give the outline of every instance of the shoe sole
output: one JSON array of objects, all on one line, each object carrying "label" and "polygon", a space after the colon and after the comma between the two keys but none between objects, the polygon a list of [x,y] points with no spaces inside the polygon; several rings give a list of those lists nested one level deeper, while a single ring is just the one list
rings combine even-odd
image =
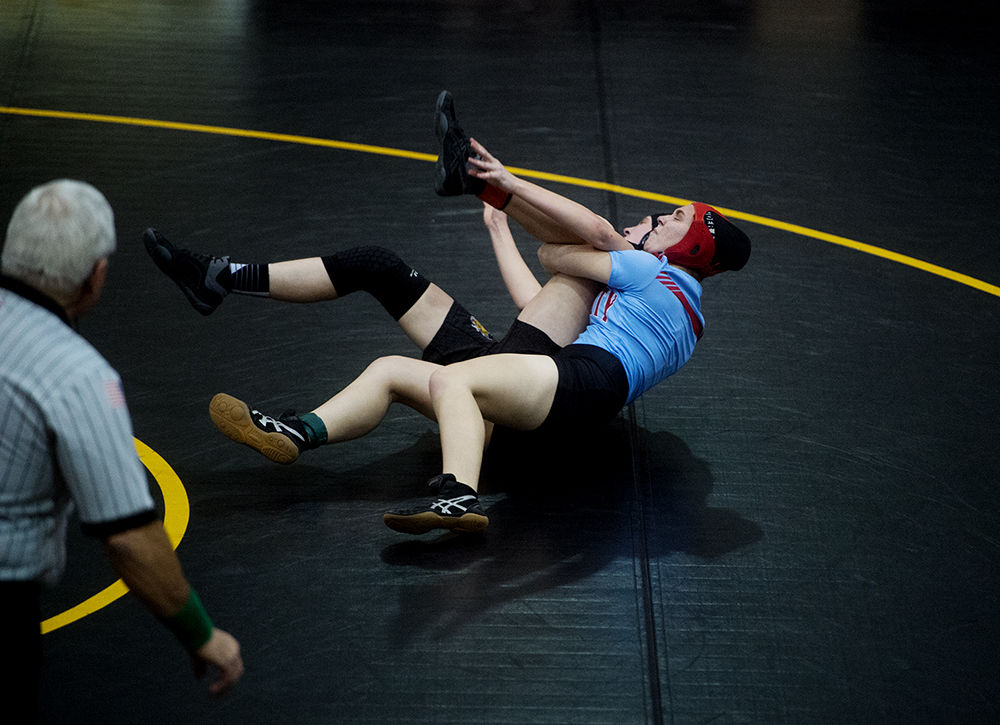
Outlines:
[{"label": "shoe sole", "polygon": [[[445,90],[440,93],[436,101],[434,125],[434,131],[440,147],[451,125],[451,114],[444,109],[451,99],[450,91]],[[438,196],[452,196],[444,188],[448,175],[442,164],[442,152],[436,161],[434,171],[434,190]]]},{"label": "shoe sole", "polygon": [[489,524],[488,517],[478,514],[467,513],[459,517],[444,517],[433,512],[423,512],[409,515],[386,513],[383,517],[384,523],[390,528],[398,532],[417,535],[427,533],[433,530],[442,529],[460,533],[479,533],[486,529]]},{"label": "shoe sole", "polygon": [[298,458],[299,452],[294,443],[280,433],[262,431],[252,423],[249,407],[237,398],[221,393],[214,396],[210,403],[209,414],[216,427],[229,439],[252,448],[274,462],[281,464],[290,464]]},{"label": "shoe sole", "polygon": [[453,110],[453,104],[450,112],[445,110],[445,105],[451,101],[451,93],[446,90],[440,93],[436,102],[435,125],[435,133],[439,143],[443,141],[454,119]]},{"label": "shoe sole", "polygon": [[448,193],[445,188],[445,184],[447,179],[447,171],[443,168],[440,159],[435,163],[434,174],[434,191],[439,196],[452,196],[452,194]]}]

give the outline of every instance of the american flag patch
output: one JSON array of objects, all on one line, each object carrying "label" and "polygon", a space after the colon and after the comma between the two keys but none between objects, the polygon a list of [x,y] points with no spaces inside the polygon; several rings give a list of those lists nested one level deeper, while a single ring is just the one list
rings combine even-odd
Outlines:
[{"label": "american flag patch", "polygon": [[120,408],[125,406],[125,397],[120,382],[114,381],[106,381],[104,385],[106,395],[112,408]]}]

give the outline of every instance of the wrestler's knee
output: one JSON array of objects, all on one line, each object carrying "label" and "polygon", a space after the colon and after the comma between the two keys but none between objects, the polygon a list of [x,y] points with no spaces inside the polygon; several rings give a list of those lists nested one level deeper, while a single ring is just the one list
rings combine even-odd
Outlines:
[{"label": "wrestler's knee", "polygon": [[429,382],[429,390],[432,401],[442,400],[457,393],[464,393],[470,390],[466,377],[463,373],[460,365],[443,366],[432,373]]},{"label": "wrestler's knee", "polygon": [[364,376],[387,381],[392,381],[407,373],[415,359],[397,355],[389,355],[380,357],[372,361],[367,367],[363,373]]},{"label": "wrestler's knee", "polygon": [[430,284],[422,275],[403,261],[394,251],[378,246],[363,246],[341,251],[321,258],[328,275],[339,296],[343,296],[355,291],[363,290],[373,295],[397,321],[417,301]]}]

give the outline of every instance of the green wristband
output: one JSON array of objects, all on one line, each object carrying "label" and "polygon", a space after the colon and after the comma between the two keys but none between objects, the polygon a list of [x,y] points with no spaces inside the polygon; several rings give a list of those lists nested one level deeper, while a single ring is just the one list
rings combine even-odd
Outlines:
[{"label": "green wristband", "polygon": [[211,637],[214,627],[195,590],[191,588],[188,600],[180,611],[162,620],[166,626],[177,638],[188,652],[194,652],[207,642]]}]

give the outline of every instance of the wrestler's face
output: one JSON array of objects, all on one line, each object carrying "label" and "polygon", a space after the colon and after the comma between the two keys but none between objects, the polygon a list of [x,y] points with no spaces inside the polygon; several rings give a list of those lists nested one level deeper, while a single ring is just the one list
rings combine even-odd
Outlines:
[{"label": "wrestler's face", "polygon": [[690,228],[695,218],[696,211],[692,203],[678,208],[671,212],[652,214],[645,217],[635,226],[624,228],[623,235],[626,240],[644,251],[657,255],[680,242]]}]

